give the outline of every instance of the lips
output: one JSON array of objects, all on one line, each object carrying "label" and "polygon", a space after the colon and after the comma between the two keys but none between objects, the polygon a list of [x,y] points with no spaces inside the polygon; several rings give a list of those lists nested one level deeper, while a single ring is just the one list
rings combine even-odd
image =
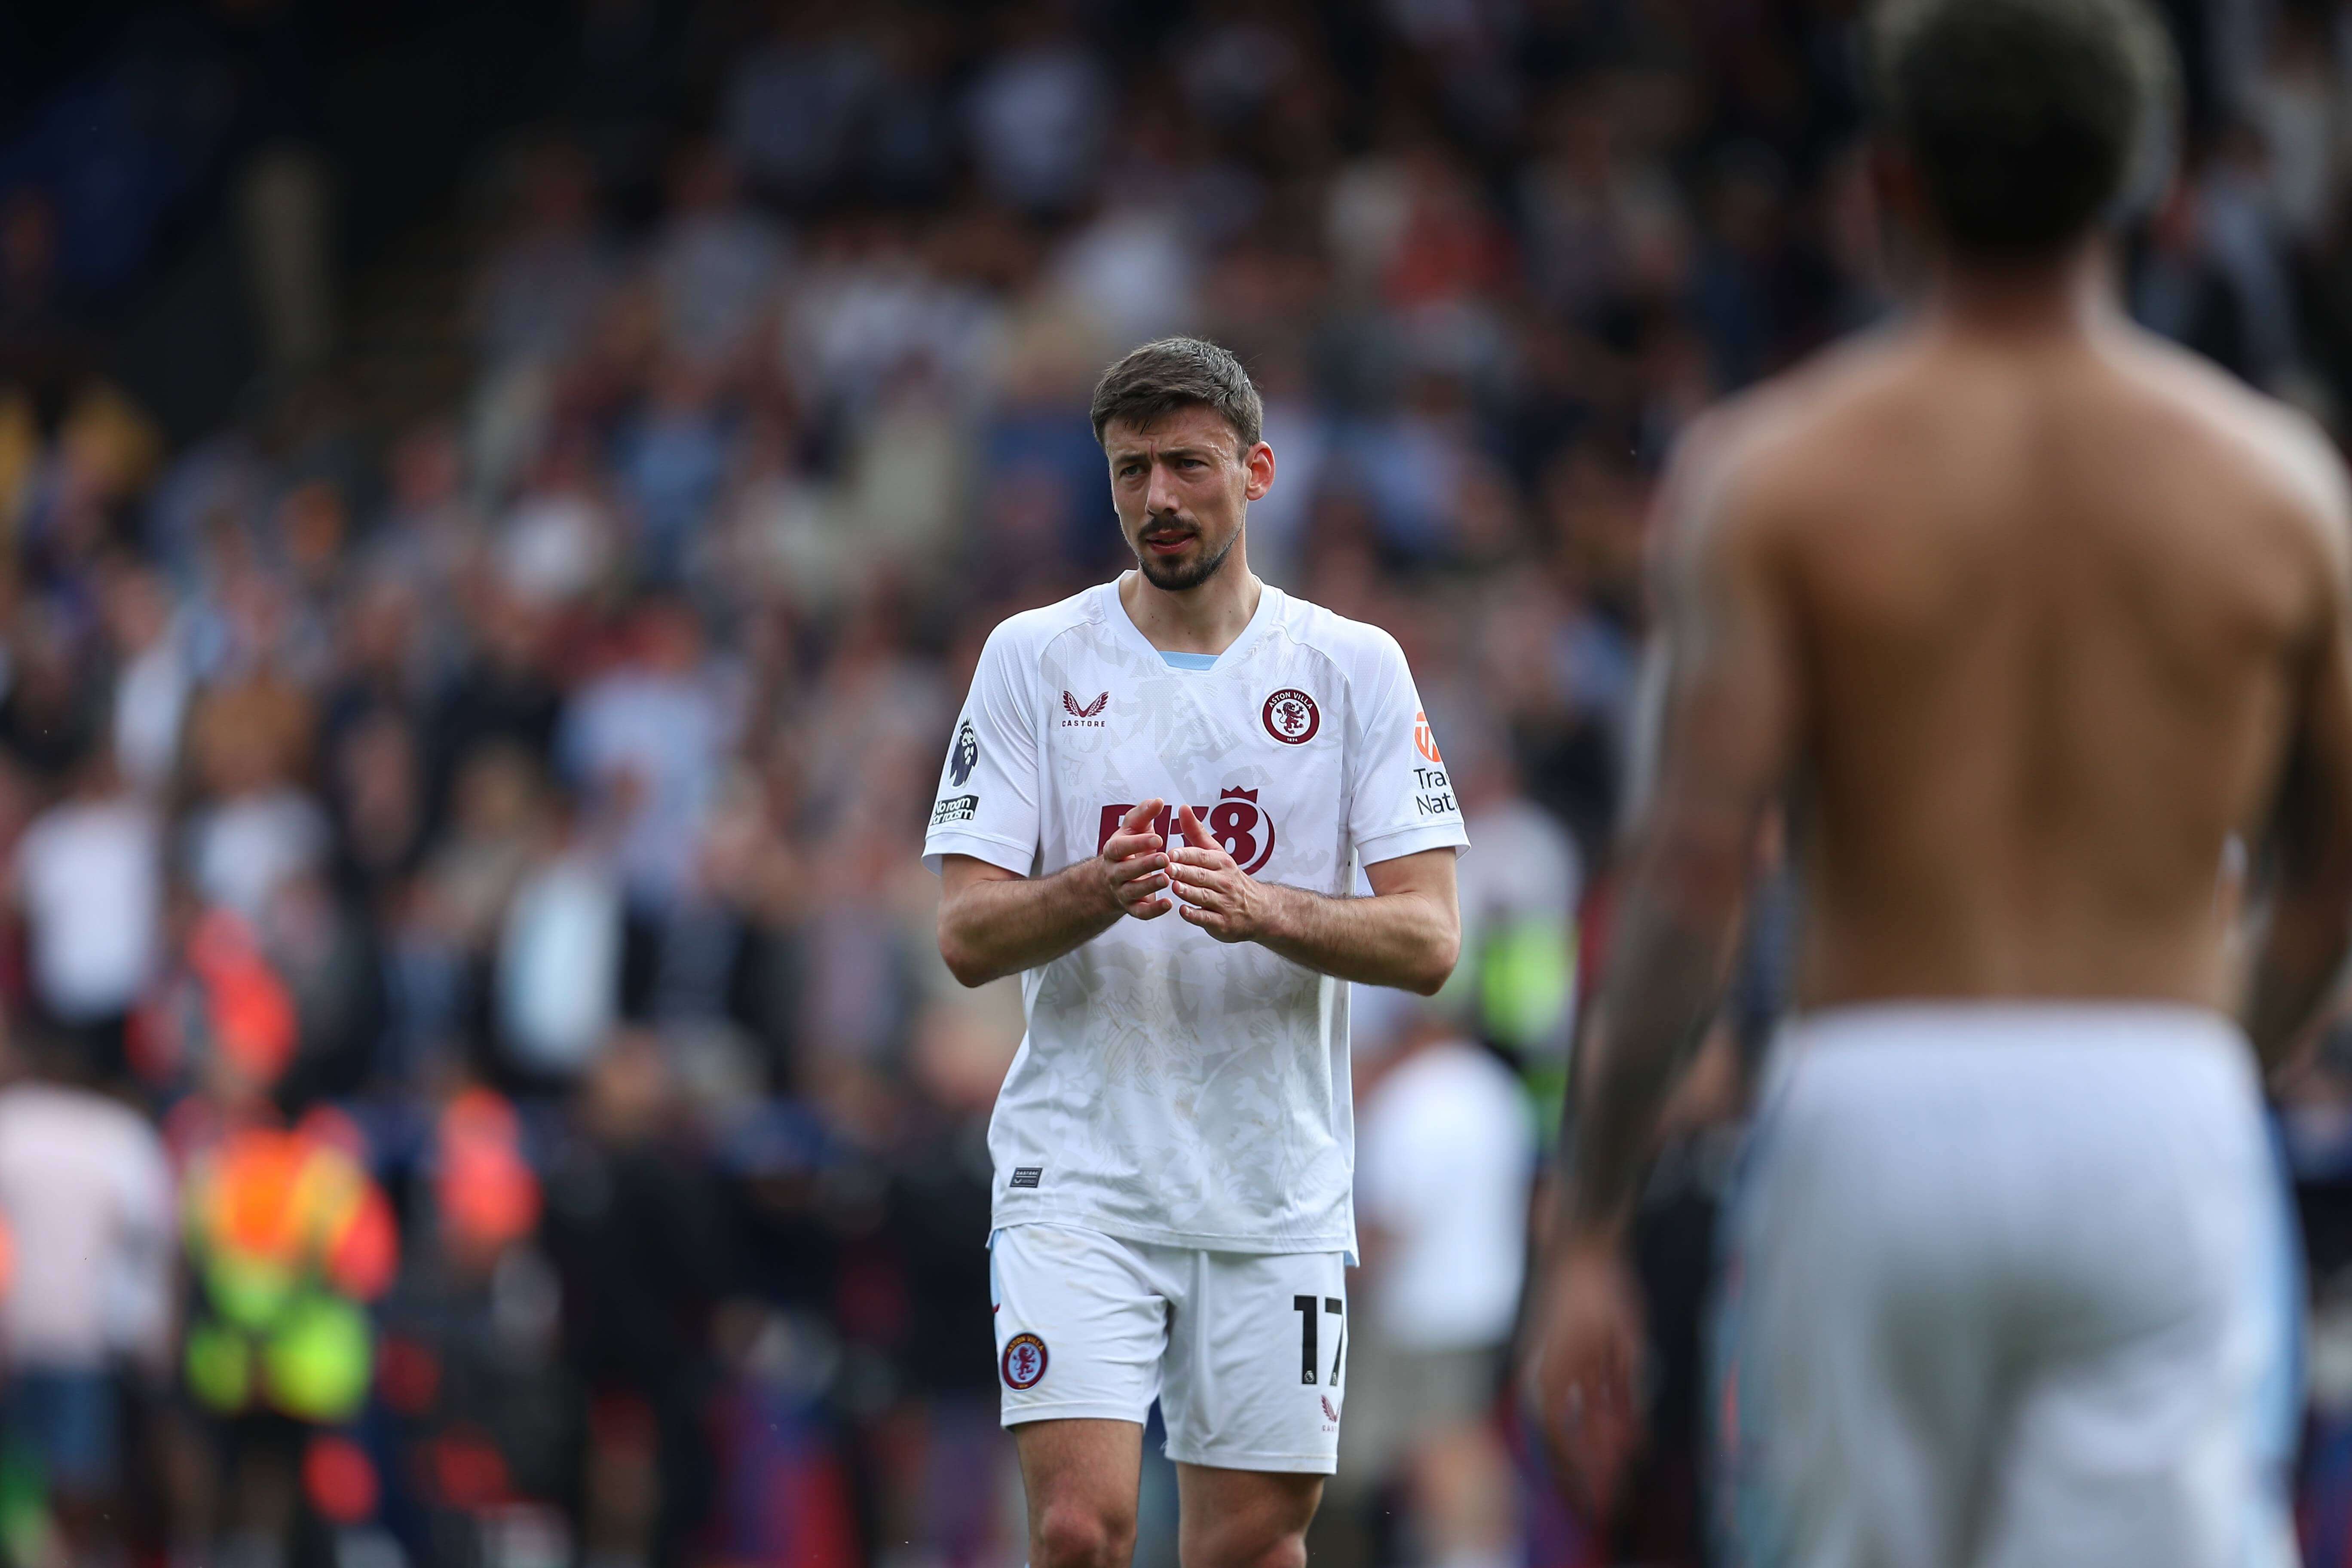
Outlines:
[{"label": "lips", "polygon": [[1191,531],[1146,533],[1140,538],[1147,548],[1159,554],[1170,554],[1177,552],[1194,541],[1197,535]]}]

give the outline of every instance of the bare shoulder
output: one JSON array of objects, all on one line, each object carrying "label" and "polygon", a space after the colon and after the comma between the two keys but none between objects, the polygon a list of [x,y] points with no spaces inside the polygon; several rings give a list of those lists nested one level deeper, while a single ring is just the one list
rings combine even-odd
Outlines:
[{"label": "bare shoulder", "polygon": [[1848,475],[1861,428],[1903,383],[1907,350],[1902,336],[1891,331],[1859,335],[1714,406],[1685,430],[1669,462],[1660,497],[1660,526],[1654,541],[1664,550],[1682,550],[1741,542],[1765,543],[1811,513],[1812,501]]},{"label": "bare shoulder", "polygon": [[2342,456],[2322,427],[2302,411],[2248,387],[2213,364],[2151,334],[2135,333],[2126,362],[2135,384],[2146,390],[2168,435],[2191,446],[2201,459],[2228,463],[2231,478],[2255,499],[2273,503],[2279,513],[2303,526],[2339,568],[2352,559],[2352,491]]}]

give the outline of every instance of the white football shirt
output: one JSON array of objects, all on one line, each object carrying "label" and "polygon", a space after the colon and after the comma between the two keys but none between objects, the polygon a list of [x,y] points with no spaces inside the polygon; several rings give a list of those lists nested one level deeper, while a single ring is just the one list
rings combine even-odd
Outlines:
[{"label": "white football shirt", "polygon": [[[1132,805],[1153,797],[1191,805],[1248,874],[1325,895],[1348,895],[1359,867],[1467,841],[1451,785],[1401,649],[1391,636],[1265,587],[1250,625],[1207,670],[1172,669],[1131,621],[1112,583],[1006,620],[989,637],[952,738],[924,849],[927,865],[961,853],[1026,876],[1050,875],[1097,853]],[[995,1173],[994,1224],[1070,1223],[1135,1240],[1215,1250],[1354,1252],[1347,985],[1251,942],[1222,944],[1173,910],[1152,921],[1127,919],[1022,980],[1028,1030],[998,1098],[989,1136]]]}]

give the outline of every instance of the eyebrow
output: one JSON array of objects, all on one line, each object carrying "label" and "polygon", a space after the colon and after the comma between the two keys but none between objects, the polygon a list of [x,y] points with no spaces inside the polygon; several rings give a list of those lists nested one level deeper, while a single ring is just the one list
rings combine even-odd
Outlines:
[{"label": "eyebrow", "polygon": [[[1210,457],[1217,455],[1213,450],[1203,446],[1186,444],[1160,448],[1158,455],[1163,459],[1187,457]],[[1117,448],[1110,453],[1110,460],[1116,463],[1149,457],[1150,453],[1143,448]]]}]

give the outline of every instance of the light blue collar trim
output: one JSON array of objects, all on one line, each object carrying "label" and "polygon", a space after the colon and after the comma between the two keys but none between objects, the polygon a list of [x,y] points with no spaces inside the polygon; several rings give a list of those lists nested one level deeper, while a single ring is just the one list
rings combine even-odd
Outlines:
[{"label": "light blue collar trim", "polygon": [[1221,656],[1189,652],[1159,650],[1163,660],[1171,668],[1189,670],[1206,671],[1214,668]]}]

